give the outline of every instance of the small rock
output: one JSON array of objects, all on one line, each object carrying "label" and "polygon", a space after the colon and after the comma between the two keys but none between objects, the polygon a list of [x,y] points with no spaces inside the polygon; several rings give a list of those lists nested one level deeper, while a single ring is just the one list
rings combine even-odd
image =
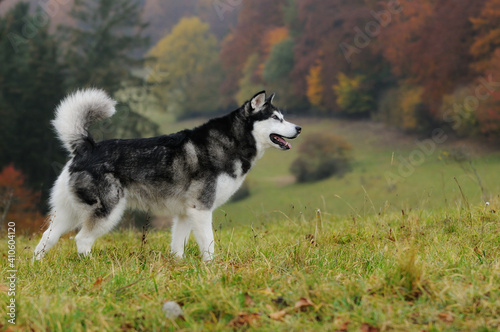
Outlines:
[{"label": "small rock", "polygon": [[173,301],[169,301],[164,303],[162,309],[165,315],[168,319],[170,319],[174,320],[180,317],[183,317],[184,314],[182,309],[179,304]]}]

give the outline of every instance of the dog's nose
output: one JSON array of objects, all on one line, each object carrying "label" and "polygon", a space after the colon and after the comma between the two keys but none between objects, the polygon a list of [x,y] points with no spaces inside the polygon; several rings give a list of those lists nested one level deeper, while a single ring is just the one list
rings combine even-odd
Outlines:
[{"label": "dog's nose", "polygon": [[296,126],[297,135],[298,134],[300,134],[302,129],[300,126]]}]

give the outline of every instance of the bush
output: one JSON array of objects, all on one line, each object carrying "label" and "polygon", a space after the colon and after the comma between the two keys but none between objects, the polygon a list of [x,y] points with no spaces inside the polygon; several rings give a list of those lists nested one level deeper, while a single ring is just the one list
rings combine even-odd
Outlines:
[{"label": "bush", "polygon": [[324,179],[334,175],[341,176],[350,170],[350,152],[352,148],[350,144],[345,141],[341,138],[332,134],[324,133],[316,133],[308,136],[302,144],[299,149],[300,156],[293,162],[290,169],[291,173],[295,176],[298,182],[310,182]]},{"label": "bush", "polygon": [[474,90],[467,87],[462,87],[455,90],[452,94],[444,96],[440,110],[444,120],[445,121],[450,124],[454,132],[460,137],[466,137],[475,136],[479,131],[479,125],[476,113],[479,103],[476,98]]},{"label": "bush", "polygon": [[388,124],[409,132],[420,131],[428,128],[430,124],[427,113],[422,98],[423,88],[404,84],[402,86],[395,88],[391,88],[384,93],[380,100],[378,108],[378,113],[375,117],[376,120],[381,120]]}]

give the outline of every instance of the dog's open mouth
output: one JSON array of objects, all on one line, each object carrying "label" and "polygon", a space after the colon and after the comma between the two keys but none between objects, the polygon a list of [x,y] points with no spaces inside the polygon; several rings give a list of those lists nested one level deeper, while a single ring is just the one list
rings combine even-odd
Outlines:
[{"label": "dog's open mouth", "polygon": [[270,136],[270,140],[275,144],[279,146],[280,148],[284,150],[288,150],[292,147],[290,143],[285,140],[284,137],[277,134],[271,134]]}]

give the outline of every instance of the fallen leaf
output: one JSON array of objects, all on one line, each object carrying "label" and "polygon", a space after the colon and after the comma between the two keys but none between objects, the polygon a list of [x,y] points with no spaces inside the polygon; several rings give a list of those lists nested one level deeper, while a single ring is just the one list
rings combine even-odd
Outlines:
[{"label": "fallen leaf", "polygon": [[439,313],[438,316],[439,319],[445,322],[450,323],[454,321],[454,318],[452,314],[447,312],[443,313]]},{"label": "fallen leaf", "polygon": [[245,297],[244,302],[245,306],[249,307],[254,305],[255,304],[251,296],[247,293],[245,293]]},{"label": "fallen leaf", "polygon": [[301,310],[307,307],[315,305],[308,299],[306,298],[300,298],[299,301],[296,302],[294,307]]},{"label": "fallen leaf", "polygon": [[287,311],[285,310],[280,310],[280,311],[269,314],[269,317],[274,320],[279,320],[279,321],[283,320],[283,318],[287,315]]},{"label": "fallen leaf", "polygon": [[335,331],[342,332],[347,332],[348,330],[348,326],[350,323],[350,321],[347,321],[343,322],[339,329]]},{"label": "fallen leaf", "polygon": [[94,288],[99,288],[101,285],[103,281],[103,277],[99,276],[99,278],[98,276],[95,282],[94,281],[93,288],[96,289]]},{"label": "fallen leaf", "polygon": [[379,332],[380,330],[376,327],[374,327],[367,323],[363,323],[361,327],[361,332]]},{"label": "fallen leaf", "polygon": [[257,320],[260,318],[260,314],[256,313],[249,313],[251,314],[244,313],[240,313],[228,323],[228,326],[231,327],[236,328],[241,327],[245,325],[251,325]]}]

